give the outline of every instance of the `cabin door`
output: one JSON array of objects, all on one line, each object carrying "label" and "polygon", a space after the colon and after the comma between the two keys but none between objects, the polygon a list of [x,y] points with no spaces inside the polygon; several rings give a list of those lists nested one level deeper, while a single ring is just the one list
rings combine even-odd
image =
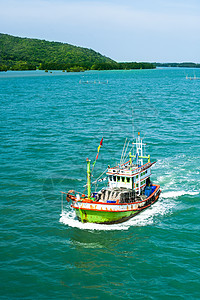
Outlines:
[{"label": "cabin door", "polygon": [[135,177],[132,177],[132,191],[134,189]]}]

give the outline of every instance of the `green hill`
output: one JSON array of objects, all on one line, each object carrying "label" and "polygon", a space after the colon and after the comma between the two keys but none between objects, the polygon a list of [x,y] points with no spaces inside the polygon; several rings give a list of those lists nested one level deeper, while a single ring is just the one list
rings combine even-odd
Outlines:
[{"label": "green hill", "polygon": [[94,51],[95,50],[74,46],[66,43],[56,42],[51,42],[43,40],[26,38],[16,37],[9,35],[0,33],[0,71],[13,70],[33,70],[37,69],[46,70],[44,69],[55,70],[80,71],[89,70],[100,70],[123,69],[141,69],[139,68],[149,69],[154,68],[154,65],[149,63],[118,63],[113,60]]}]

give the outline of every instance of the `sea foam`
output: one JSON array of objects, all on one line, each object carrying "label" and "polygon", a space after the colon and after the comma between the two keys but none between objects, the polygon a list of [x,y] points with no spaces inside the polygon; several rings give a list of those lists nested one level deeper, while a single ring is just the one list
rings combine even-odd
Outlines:
[{"label": "sea foam", "polygon": [[175,202],[171,199],[165,199],[164,201],[160,200],[157,202],[152,206],[141,212],[141,213],[127,221],[123,223],[117,224],[108,225],[104,224],[86,223],[82,223],[76,219],[76,215],[75,212],[70,209],[70,211],[63,211],[61,215],[60,222],[71,227],[88,230],[127,230],[132,226],[145,226],[150,225],[157,221],[155,217],[159,215],[164,215],[170,212],[175,205]]}]

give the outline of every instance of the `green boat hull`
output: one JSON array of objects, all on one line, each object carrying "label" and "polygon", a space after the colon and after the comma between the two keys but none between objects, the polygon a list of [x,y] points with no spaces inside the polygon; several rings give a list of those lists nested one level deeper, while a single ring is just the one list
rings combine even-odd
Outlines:
[{"label": "green boat hull", "polygon": [[83,222],[81,223],[86,223],[86,222],[90,223],[105,224],[110,224],[121,223],[126,221],[135,216],[145,209],[146,209],[156,202],[158,199],[160,194],[159,190],[156,196],[151,196],[151,197],[145,201],[145,205],[141,207],[136,210],[113,211],[98,210],[79,208],[77,208],[73,206],[75,209],[76,215],[79,221]]},{"label": "green boat hull", "polygon": [[76,215],[79,220],[84,223],[88,222],[90,223],[109,224],[121,223],[133,217],[141,211],[128,211],[120,212],[100,211],[87,210],[79,209],[75,209]]}]

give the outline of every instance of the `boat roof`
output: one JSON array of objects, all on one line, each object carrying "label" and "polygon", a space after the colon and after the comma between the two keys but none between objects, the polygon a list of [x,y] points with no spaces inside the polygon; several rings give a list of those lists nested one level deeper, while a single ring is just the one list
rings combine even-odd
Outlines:
[{"label": "boat roof", "polygon": [[107,175],[115,175],[132,177],[144,171],[152,166],[156,162],[149,162],[141,166],[134,164],[130,164],[130,162],[129,161],[122,165],[118,165],[112,168],[108,167]]}]

